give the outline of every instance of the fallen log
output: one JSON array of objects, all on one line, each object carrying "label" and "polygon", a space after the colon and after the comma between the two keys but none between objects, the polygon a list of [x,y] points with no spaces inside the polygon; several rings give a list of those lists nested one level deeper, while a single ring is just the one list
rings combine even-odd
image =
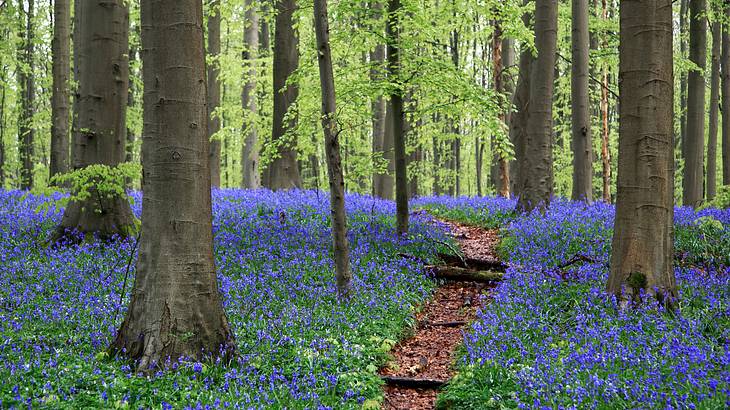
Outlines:
[{"label": "fallen log", "polygon": [[401,387],[410,388],[433,389],[440,389],[448,382],[444,380],[412,378],[391,376],[381,376],[381,378],[387,385]]},{"label": "fallen log", "polygon": [[507,266],[503,263],[497,260],[486,260],[467,257],[462,258],[455,255],[443,253],[438,253],[437,257],[448,264],[455,264],[460,267],[469,269],[488,270],[503,272],[505,271]]},{"label": "fallen log", "polygon": [[502,280],[505,273],[485,270],[476,270],[463,268],[455,266],[435,265],[426,265],[425,268],[433,273],[436,278],[458,281],[485,283],[490,283]]},{"label": "fallen log", "polygon": [[425,322],[420,322],[420,325],[424,327],[461,327],[467,325],[468,322],[464,321],[459,321],[437,322],[433,322],[423,321]]}]

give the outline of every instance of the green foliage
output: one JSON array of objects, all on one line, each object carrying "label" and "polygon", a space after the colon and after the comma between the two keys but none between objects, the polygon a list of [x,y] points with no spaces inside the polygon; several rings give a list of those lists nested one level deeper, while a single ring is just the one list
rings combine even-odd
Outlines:
[{"label": "green foliage", "polygon": [[725,209],[730,208],[730,185],[725,185],[718,188],[715,198],[712,200],[705,203],[700,209],[710,208]]},{"label": "green foliage", "polygon": [[677,226],[675,230],[675,258],[680,266],[693,266],[706,269],[713,269],[730,266],[730,227],[726,227],[719,221],[710,216],[704,216],[696,220],[693,224],[684,226]]},{"label": "green foliage", "polygon": [[469,410],[514,409],[518,408],[514,393],[518,387],[512,371],[489,362],[479,366],[464,366],[460,371],[450,382],[448,387],[444,393],[439,395],[436,408],[440,410]]}]

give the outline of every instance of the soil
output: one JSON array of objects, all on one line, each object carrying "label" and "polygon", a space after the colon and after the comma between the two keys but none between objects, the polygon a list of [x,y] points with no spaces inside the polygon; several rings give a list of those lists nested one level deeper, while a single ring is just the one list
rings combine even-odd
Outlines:
[{"label": "soil", "polygon": [[[471,282],[446,282],[437,289],[432,299],[427,302],[416,316],[417,324],[413,336],[398,343],[391,352],[393,359],[379,372],[383,376],[390,376],[447,381],[453,377],[457,348],[462,342],[464,327],[475,318],[477,310],[486,302],[489,291],[493,287]],[[497,231],[478,228],[451,222],[445,222],[458,242],[465,258],[481,261],[490,264],[499,264],[495,250],[498,240]],[[438,392],[436,389],[414,388],[386,385],[384,389],[384,399],[383,408],[389,410],[403,410],[434,409]],[[465,322],[455,326],[452,322]],[[442,326],[449,322],[451,326]]]}]

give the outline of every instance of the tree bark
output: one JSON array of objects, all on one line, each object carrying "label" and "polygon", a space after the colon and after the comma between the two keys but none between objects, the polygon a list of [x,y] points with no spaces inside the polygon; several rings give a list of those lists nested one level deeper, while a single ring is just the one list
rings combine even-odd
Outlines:
[{"label": "tree bark", "polygon": [[[0,94],[0,189],[5,189],[5,146],[4,142],[6,126],[5,118],[6,108],[6,87],[2,87]],[[7,71],[6,70],[6,66],[3,64],[0,69],[0,82],[5,83]],[[4,42],[7,38],[7,33],[4,29],[2,39]]]},{"label": "tree bark", "polygon": [[[77,98],[77,128],[73,130],[73,170],[79,170],[94,164],[101,164],[113,167],[124,161],[126,152],[126,108],[128,100],[129,67],[128,62],[128,9],[123,0],[97,0],[82,2],[79,9],[77,54],[78,58],[77,64],[79,88]],[[65,236],[69,229],[74,229],[85,234],[97,233],[103,237],[115,235],[128,236],[134,229],[135,224],[129,203],[124,197],[100,198],[92,194],[91,198],[81,201],[72,201],[65,210],[62,220],[55,233],[56,239]]]},{"label": "tree bark", "polygon": [[[130,80],[137,74],[133,70],[133,63],[137,58],[138,51],[137,46],[131,43],[130,41],[128,54],[129,64],[128,74],[129,78],[128,84],[127,111],[128,111],[135,106],[135,96],[136,88],[134,85],[134,81]],[[135,140],[136,138],[132,129],[127,126],[126,136],[125,162],[130,163],[134,162]],[[130,26],[130,31],[134,30],[139,36],[140,30],[139,25],[134,25],[132,29]],[[131,188],[134,180],[130,178],[127,181],[127,186]]]},{"label": "tree bark", "polygon": [[182,357],[199,360],[208,355],[228,355],[234,351],[233,335],[223,309],[216,279],[213,250],[209,146],[207,135],[208,114],[206,110],[205,54],[203,45],[202,6],[201,1],[155,0],[141,0],[144,97],[144,136],[142,151],[144,167],[142,221],[136,277],[127,314],[110,349],[138,361],[139,372],[166,366]]},{"label": "tree bark", "polygon": [[672,4],[670,0],[649,0],[641,1],[621,0],[620,11],[619,87],[621,99],[619,106],[619,158],[616,214],[607,291],[618,298],[621,303],[637,300],[640,290],[655,296],[663,303],[670,304],[677,293],[672,263],[673,247],[673,86]]},{"label": "tree bark", "polygon": [[[496,93],[499,94],[505,93],[506,90],[504,86],[505,75],[504,73],[505,67],[503,63],[503,46],[502,29],[499,22],[495,21],[495,30],[493,36],[492,50],[493,62],[493,86]],[[510,185],[509,162],[505,155],[498,153],[494,153],[492,160],[497,162],[497,173],[496,186],[498,195],[507,198],[510,196]],[[499,122],[506,123],[507,119],[506,112],[500,109]],[[499,144],[493,144],[495,147]]]},{"label": "tree bark", "polygon": [[[600,104],[602,133],[601,138],[602,181],[602,197],[604,202],[608,203],[612,203],[611,186],[611,161],[609,145],[609,138],[610,132],[609,123],[609,96],[608,92],[609,82],[609,74],[607,65],[603,64],[601,77],[601,100]],[[602,0],[602,18],[608,21],[608,9],[607,0]],[[607,49],[608,45],[604,35],[604,39],[601,45],[602,49]]]},{"label": "tree bark", "polygon": [[332,60],[329,42],[329,29],[327,7],[327,0],[314,0],[314,18],[321,91],[322,97],[322,115],[321,119],[324,135],[329,181],[332,231],[336,272],[336,281],[338,292],[342,297],[348,297],[351,292],[352,284],[352,275],[349,264],[349,249],[345,209],[345,189],[341,163],[339,139],[339,132],[336,119],[336,99]]},{"label": "tree bark", "polygon": [[[722,30],[722,53],[721,74],[722,78],[721,84],[722,90],[721,94],[722,102],[722,168],[723,185],[730,185],[730,31],[726,28]],[[725,5],[724,13],[727,18],[730,18],[730,5]]]},{"label": "tree bark", "polygon": [[[390,95],[391,123],[393,133],[395,173],[396,219],[396,227],[398,235],[405,235],[408,231],[408,193],[404,127],[403,96],[401,87],[394,88]],[[400,69],[399,40],[401,4],[399,0],[388,0],[388,23],[386,27],[387,51],[387,64],[390,81],[400,83]]]},{"label": "tree bark", "polygon": [[289,112],[294,106],[298,97],[298,84],[287,84],[287,80],[298,67],[299,60],[298,47],[298,39],[294,24],[294,13],[297,7],[296,0],[276,0],[276,12],[274,40],[273,71],[273,89],[274,95],[272,137],[272,143],[277,145],[277,156],[268,166],[270,188],[276,190],[302,187],[301,178],[297,164],[296,141],[293,135],[286,134],[296,128],[296,115],[294,111]]},{"label": "tree bark", "polygon": [[221,85],[219,79],[220,68],[219,59],[221,47],[221,27],[220,0],[211,0],[209,4],[209,8],[207,40],[208,45],[207,52],[210,61],[207,65],[208,99],[207,103],[209,119],[207,133],[210,140],[210,159],[211,185],[215,188],[220,187],[221,181],[221,140],[212,138],[220,129],[220,120],[218,116],[215,112],[221,104]]},{"label": "tree bark", "polygon": [[722,26],[720,22],[714,22],[712,26],[712,42],[711,65],[710,99],[709,120],[709,129],[707,159],[707,171],[706,192],[708,200],[712,200],[716,194],[716,186],[717,150],[718,116],[719,112],[720,70],[721,36]]},{"label": "tree bark", "polygon": [[588,0],[572,0],[572,38],[571,93],[573,168],[573,176],[572,199],[592,202],[592,179],[593,175],[591,125],[589,87],[589,39],[588,22],[589,18],[588,5]]},{"label": "tree bark", "polygon": [[[684,150],[687,132],[687,73],[685,70],[680,77],[680,99],[679,103],[680,111],[680,131],[679,138],[676,139],[675,146],[679,146],[682,153],[682,158],[684,158]],[[687,20],[688,8],[690,0],[680,0],[679,23],[679,32],[680,56],[684,59],[687,55],[687,31],[688,27]]]},{"label": "tree bark", "polygon": [[[450,190],[452,196],[459,196],[461,193],[461,175],[460,171],[461,167],[461,140],[460,117],[450,119],[451,132],[453,139],[451,145],[451,155],[452,153],[451,169],[454,174],[454,183]],[[460,57],[459,50],[460,34],[458,30],[454,30],[451,34],[450,41],[450,47],[452,62],[455,70],[460,71]]]},{"label": "tree bark", "polygon": [[[387,155],[385,151],[386,141],[385,142],[386,126],[386,100],[380,93],[371,101],[372,119],[372,152],[373,158],[377,158],[381,156],[385,159]],[[383,69],[383,65],[385,61],[386,48],[385,44],[377,44],[369,54],[370,64],[371,65],[369,74],[370,80],[373,84],[381,84],[385,77]],[[373,172],[373,196],[384,198],[392,199],[392,176],[388,177],[387,173]],[[383,5],[381,1],[374,1],[371,6],[373,15],[373,19],[379,20],[383,13]],[[382,32],[382,27],[378,26],[372,29],[378,33]],[[389,140],[388,145],[393,145]]]},{"label": "tree bark", "polygon": [[256,97],[255,93],[257,74],[256,60],[259,55],[256,51],[259,46],[259,19],[256,0],[246,0],[246,26],[244,32],[244,48],[243,59],[248,69],[242,93],[242,107],[249,119],[244,123],[244,140],[242,151],[241,163],[243,172],[242,179],[242,188],[258,189],[261,183],[258,169],[259,165],[258,132],[255,122],[258,112]]},{"label": "tree bark", "polygon": [[693,70],[688,73],[687,124],[687,132],[683,147],[685,162],[684,167],[683,190],[683,205],[696,207],[701,204],[703,197],[704,162],[705,90],[704,74],[706,65],[706,0],[692,0],[689,5],[690,13],[689,29],[690,33],[690,41],[689,56],[691,61],[699,67],[700,71]]},{"label": "tree bark", "polygon": [[54,31],[52,43],[52,49],[53,59],[52,66],[53,84],[51,106],[52,113],[51,136],[51,149],[49,177],[68,172],[69,168],[69,113],[70,39],[70,2],[66,0],[54,0]]},{"label": "tree bark", "polygon": [[554,70],[548,68],[555,66],[555,60],[557,44],[557,0],[537,0],[535,15],[535,43],[538,54],[530,73],[530,91],[524,148],[524,160],[520,172],[520,195],[517,207],[521,212],[528,212],[535,208],[548,208],[553,191],[552,146],[553,137],[552,120],[552,103],[554,76]]},{"label": "tree bark", "polygon": [[[22,45],[18,52],[18,59],[22,66],[17,68],[19,88],[21,93],[21,109],[18,121],[19,139],[19,155],[21,164],[20,175],[20,189],[29,189],[33,188],[33,177],[35,128],[32,123],[35,109],[35,97],[34,52],[33,20],[34,16],[34,0],[28,0],[28,9],[24,19],[18,19],[21,24],[25,24]],[[23,14],[23,0],[19,0],[18,8]]]}]

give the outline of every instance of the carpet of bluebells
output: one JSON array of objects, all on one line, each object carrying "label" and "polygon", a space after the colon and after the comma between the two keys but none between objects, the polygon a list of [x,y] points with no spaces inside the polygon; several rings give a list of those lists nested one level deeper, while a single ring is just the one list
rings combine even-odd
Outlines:
[{"label": "carpet of bluebells", "polygon": [[[615,300],[605,294],[614,212],[614,206],[599,203],[593,205],[557,200],[544,214],[537,211],[529,215],[518,216],[513,213],[514,201],[490,198],[439,198],[421,198],[415,204],[456,220],[482,219],[487,226],[501,226],[501,253],[510,265],[505,280],[465,337],[459,366],[460,372],[440,398],[443,407],[463,409],[514,408],[601,408],[605,409],[664,408],[715,409],[730,408],[730,219],[730,210],[708,209],[696,212],[688,208],[677,208],[675,214],[675,270],[681,298],[678,312],[671,314],[650,301],[635,309],[619,309]],[[574,265],[562,271],[556,268],[576,255],[582,255],[596,261]]]},{"label": "carpet of bluebells", "polygon": [[[215,247],[219,284],[240,354],[232,364],[179,362],[176,371],[144,376],[134,374],[134,364],[107,355],[106,350],[124,314],[135,266],[131,263],[129,284],[122,290],[130,259],[134,261],[134,240],[90,241],[77,245],[50,247],[45,242],[60,219],[61,211],[47,206],[52,199],[15,192],[0,192],[0,408],[330,408],[377,407],[381,392],[376,370],[411,320],[413,307],[430,295],[434,286],[416,261],[395,256],[401,251],[428,260],[437,252],[433,244],[445,240],[443,232],[427,223],[425,216],[414,216],[410,240],[398,239],[394,232],[393,203],[351,194],[347,199],[354,278],[354,298],[344,305],[337,300],[334,283],[327,195],[311,191],[294,191],[276,194],[266,190],[250,191],[214,191]],[[136,195],[133,208],[139,216],[141,199]]]}]

